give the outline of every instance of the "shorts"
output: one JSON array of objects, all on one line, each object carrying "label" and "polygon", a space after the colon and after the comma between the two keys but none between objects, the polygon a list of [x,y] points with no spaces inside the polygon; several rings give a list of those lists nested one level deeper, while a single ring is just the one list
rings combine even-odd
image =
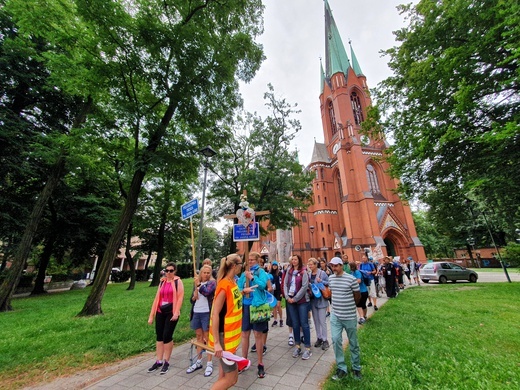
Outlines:
[{"label": "shorts", "polygon": [[205,332],[209,331],[210,313],[211,312],[202,313],[198,313],[194,312],[193,315],[192,319],[190,322],[190,326],[192,330],[202,329]]},{"label": "shorts", "polygon": [[370,283],[369,290],[369,296],[372,298],[376,298],[377,296],[377,290],[376,292],[375,282],[373,278]]},{"label": "shorts", "polygon": [[[225,363],[224,362],[221,358],[220,360],[220,366],[221,370],[225,373],[230,373],[238,370],[238,366],[236,362],[233,362],[233,364],[229,365]],[[219,333],[219,337],[221,345],[224,345],[224,340],[223,333]]]},{"label": "shorts", "polygon": [[250,306],[248,305],[244,305],[243,307],[242,318],[242,331],[248,331],[252,330],[257,332],[266,333],[266,329],[268,329],[268,321],[257,323],[250,323]]}]

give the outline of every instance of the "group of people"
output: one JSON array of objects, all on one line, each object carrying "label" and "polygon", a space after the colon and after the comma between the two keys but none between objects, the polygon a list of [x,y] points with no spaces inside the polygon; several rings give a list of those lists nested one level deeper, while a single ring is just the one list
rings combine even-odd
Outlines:
[{"label": "group of people", "polygon": [[[266,374],[262,357],[267,351],[269,320],[273,319],[271,326],[284,326],[281,302],[285,298],[286,306],[286,324],[289,329],[288,345],[293,348],[292,357],[306,360],[312,357],[310,323],[312,317],[316,334],[315,347],[326,351],[330,346],[327,335],[327,316],[330,320],[332,344],[337,366],[333,379],[337,381],[348,374],[344,356],[342,333],[346,331],[349,342],[353,375],[361,379],[360,349],[357,338],[357,325],[366,323],[367,307],[372,306],[377,312],[378,285],[384,284],[388,297],[395,296],[396,288],[400,283],[398,268],[389,256],[379,265],[362,256],[359,263],[347,261],[349,256],[335,257],[328,263],[323,259],[309,258],[305,264],[299,255],[292,255],[284,270],[276,260],[264,268],[264,259],[256,252],[250,252],[245,266],[241,255],[232,254],[222,259],[216,276],[209,259],[205,260],[201,269],[194,279],[194,286],[191,297],[190,326],[195,331],[198,347],[196,360],[185,371],[191,373],[204,368],[204,376],[211,376],[213,372],[212,354],[220,361],[219,377],[212,389],[227,389],[237,382],[240,367],[235,361],[222,357],[228,353],[235,354],[240,344],[243,363],[240,368],[244,370],[249,368],[250,362],[247,358],[250,351],[257,354],[257,377],[264,378]],[[174,263],[168,263],[154,299],[148,322],[152,324],[155,319],[156,339],[156,360],[147,372],[160,370],[160,374],[168,373],[173,344],[173,334],[179,318],[184,295],[184,287],[181,279],[175,275],[176,267]],[[412,276],[418,284],[417,270],[412,260],[408,259],[407,267],[399,267],[411,283]],[[208,350],[206,366],[202,363],[203,349]],[[250,336],[252,330],[255,342],[250,349]]]}]

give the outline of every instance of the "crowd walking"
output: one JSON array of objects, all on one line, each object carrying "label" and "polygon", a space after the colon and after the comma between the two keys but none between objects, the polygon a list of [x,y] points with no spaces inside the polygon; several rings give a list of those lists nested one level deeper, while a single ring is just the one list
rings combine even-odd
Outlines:
[{"label": "crowd walking", "polygon": [[[361,349],[357,336],[357,328],[367,322],[368,307],[378,310],[378,298],[385,295],[389,298],[395,298],[406,285],[419,282],[417,277],[419,265],[411,258],[402,261],[386,256],[380,264],[362,253],[356,262],[345,254],[332,258],[329,263],[324,259],[309,258],[305,261],[297,254],[292,255],[285,267],[277,261],[266,262],[258,252],[251,252],[246,260],[236,253],[222,259],[217,273],[211,266],[211,261],[205,261],[194,280],[194,286],[191,294],[190,325],[197,341],[196,357],[185,370],[188,375],[203,369],[204,377],[212,376],[215,357],[219,365],[218,379],[213,385],[212,389],[227,389],[236,383],[239,374],[250,367],[249,353],[255,353],[257,364],[256,376],[262,380],[267,374],[262,358],[269,351],[267,346],[269,327],[287,327],[289,332],[288,345],[292,350],[292,357],[304,360],[312,359],[314,347],[326,351],[332,346],[337,368],[332,378],[339,381],[351,372],[354,379],[361,379]],[[151,373],[157,371],[162,375],[168,373],[173,346],[173,334],[181,313],[184,291],[183,283],[176,273],[175,263],[167,263],[151,309],[148,323],[155,322],[156,338],[156,360],[147,371]],[[343,347],[343,335],[345,331],[350,355],[350,370],[347,364]],[[286,309],[285,316],[281,306],[284,300]],[[251,332],[253,336],[253,344],[250,350]],[[230,354],[240,360],[228,359]],[[240,346],[241,356],[235,355]],[[203,362],[205,356],[206,360],[205,368]]]}]

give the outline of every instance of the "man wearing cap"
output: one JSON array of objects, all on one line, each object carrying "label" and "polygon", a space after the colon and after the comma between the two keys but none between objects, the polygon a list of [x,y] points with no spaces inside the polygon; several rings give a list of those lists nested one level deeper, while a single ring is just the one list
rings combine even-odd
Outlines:
[{"label": "man wearing cap", "polygon": [[347,375],[347,368],[344,356],[342,334],[343,330],[346,330],[349,341],[349,346],[351,357],[352,371],[356,379],[361,379],[360,350],[357,335],[357,318],[356,303],[361,299],[360,288],[358,282],[353,276],[344,272],[343,267],[343,261],[338,257],[333,257],[329,264],[334,272],[329,278],[329,284],[332,294],[332,304],[330,320],[331,332],[334,353],[338,369],[331,379],[338,380]]}]

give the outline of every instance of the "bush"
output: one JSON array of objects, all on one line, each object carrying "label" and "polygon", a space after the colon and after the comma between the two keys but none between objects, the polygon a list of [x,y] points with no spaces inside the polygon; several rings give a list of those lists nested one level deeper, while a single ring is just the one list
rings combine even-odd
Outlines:
[{"label": "bush", "polygon": [[112,270],[111,273],[111,278],[112,282],[117,283],[123,283],[129,280],[130,278],[130,271],[124,271]]},{"label": "bush", "polygon": [[145,270],[136,270],[136,281],[148,281],[150,278],[153,272],[153,268],[149,268]]},{"label": "bush", "polygon": [[189,278],[193,277],[193,263],[189,262],[191,263],[176,263],[177,269],[176,275],[183,279]]}]

